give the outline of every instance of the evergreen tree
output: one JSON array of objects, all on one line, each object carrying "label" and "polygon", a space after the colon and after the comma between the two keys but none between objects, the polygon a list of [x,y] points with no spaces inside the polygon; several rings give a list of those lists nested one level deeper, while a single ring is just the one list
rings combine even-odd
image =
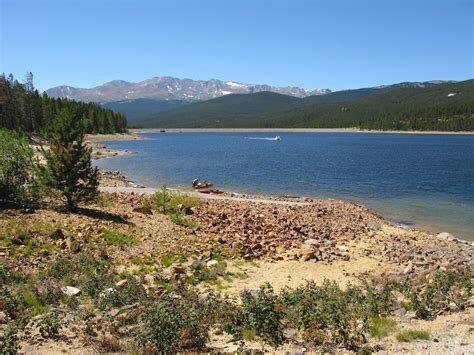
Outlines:
[{"label": "evergreen tree", "polygon": [[46,160],[46,164],[39,167],[41,179],[46,187],[52,189],[59,191],[65,198],[67,202],[67,208],[71,209],[77,206],[81,202],[85,202],[93,200],[98,195],[98,179],[97,181],[98,172],[97,168],[92,168],[91,161],[91,155],[92,149],[87,147],[84,142],[84,128],[81,120],[73,115],[72,111],[68,108],[62,108],[56,115],[51,128],[48,134],[51,142],[49,150],[42,148],[42,151]]}]

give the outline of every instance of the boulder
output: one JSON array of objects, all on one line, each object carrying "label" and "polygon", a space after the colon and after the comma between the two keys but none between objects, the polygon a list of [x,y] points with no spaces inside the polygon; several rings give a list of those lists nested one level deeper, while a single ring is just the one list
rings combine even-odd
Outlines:
[{"label": "boulder", "polygon": [[214,266],[218,264],[218,261],[216,260],[210,260],[207,262],[207,266],[209,267]]},{"label": "boulder", "polygon": [[182,274],[186,273],[186,269],[183,265],[179,264],[175,264],[174,266],[173,264],[173,273],[176,274]]},{"label": "boulder", "polygon": [[120,287],[127,283],[127,281],[128,280],[124,279],[122,280],[121,280],[115,283],[116,288],[117,287]]},{"label": "boulder", "polygon": [[454,241],[456,239],[452,234],[445,232],[441,232],[443,233],[439,233],[436,237],[443,240],[450,241]]},{"label": "boulder", "polygon": [[67,287],[62,287],[61,290],[65,295],[70,296],[75,296],[79,294],[80,294],[81,290],[78,288],[70,286],[65,286]]},{"label": "boulder", "polygon": [[146,207],[135,207],[133,210],[133,212],[135,212],[147,215],[153,215],[153,211],[150,208]]},{"label": "boulder", "polygon": [[320,243],[317,239],[311,238],[306,240],[305,239],[304,244],[318,246],[320,245]]}]

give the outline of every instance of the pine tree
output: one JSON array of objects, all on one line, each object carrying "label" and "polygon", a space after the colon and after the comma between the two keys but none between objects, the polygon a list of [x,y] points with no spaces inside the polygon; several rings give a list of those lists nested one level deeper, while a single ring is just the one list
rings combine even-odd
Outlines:
[{"label": "pine tree", "polygon": [[53,122],[52,127],[48,135],[50,139],[50,150],[42,149],[42,151],[46,160],[46,164],[40,167],[40,174],[42,182],[46,187],[59,191],[65,198],[67,202],[67,208],[72,209],[78,205],[78,203],[90,201],[96,197],[98,193],[98,179],[97,181],[98,172],[97,168],[92,168],[91,161],[91,155],[92,149],[87,147],[84,142],[84,128],[80,119],[74,116],[69,108],[62,108],[57,114]]}]

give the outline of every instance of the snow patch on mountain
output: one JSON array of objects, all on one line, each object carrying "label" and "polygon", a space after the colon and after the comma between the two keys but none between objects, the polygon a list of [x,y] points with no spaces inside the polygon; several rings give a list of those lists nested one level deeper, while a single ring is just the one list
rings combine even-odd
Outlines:
[{"label": "snow patch on mountain", "polygon": [[120,101],[126,99],[148,99],[171,100],[206,100],[230,94],[246,94],[267,91],[298,97],[305,97],[313,95],[320,95],[330,93],[330,89],[311,90],[295,87],[279,87],[267,85],[251,84],[244,84],[232,81],[225,82],[216,79],[212,79],[207,81],[203,80],[180,79],[166,76],[164,77],[155,77],[136,83],[118,80],[111,81],[103,85],[88,89],[65,86],[60,86],[47,90],[48,95],[54,97],[68,97],[75,100],[99,102]]}]

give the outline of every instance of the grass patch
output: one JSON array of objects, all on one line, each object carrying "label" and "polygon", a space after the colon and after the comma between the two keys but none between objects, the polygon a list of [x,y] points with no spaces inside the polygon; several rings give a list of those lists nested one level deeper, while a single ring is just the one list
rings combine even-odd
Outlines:
[{"label": "grass patch", "polygon": [[380,339],[387,336],[391,333],[396,330],[396,321],[392,319],[383,317],[374,317],[370,319],[369,326],[369,332],[371,336],[375,337]]},{"label": "grass patch", "polygon": [[177,225],[183,226],[194,229],[198,229],[200,224],[196,221],[186,218],[183,213],[179,212],[175,212],[177,213],[170,214],[170,217],[171,221]]},{"label": "grass patch", "polygon": [[44,303],[42,299],[31,292],[29,291],[23,291],[20,295],[20,297],[24,306],[31,308],[30,314],[34,316],[42,313],[46,312],[47,308]]},{"label": "grass patch", "polygon": [[131,259],[132,264],[139,266],[152,266],[156,263],[156,259],[150,256],[142,257],[140,257],[136,256]]},{"label": "grass patch", "polygon": [[164,185],[161,190],[153,195],[150,199],[144,199],[143,206],[150,208],[170,216],[171,221],[175,224],[195,229],[199,228],[199,224],[195,221],[185,218],[185,215],[192,213],[191,209],[198,206],[200,202],[199,198],[187,194],[177,193],[170,193]]},{"label": "grass patch", "polygon": [[176,255],[172,254],[168,254],[161,256],[159,260],[161,265],[161,266],[165,267],[165,268],[170,266],[177,261],[178,261],[178,257]]},{"label": "grass patch", "polygon": [[115,245],[134,245],[138,244],[138,239],[133,237],[126,236],[126,235],[116,230],[105,229],[101,229],[100,232],[100,237],[107,241],[109,243]]},{"label": "grass patch", "polygon": [[114,201],[115,192],[114,194],[105,193],[101,193],[97,195],[95,199],[95,203],[101,207],[106,208],[111,207]]},{"label": "grass patch", "polygon": [[422,330],[405,330],[398,333],[396,337],[399,342],[410,342],[416,340],[429,340],[430,335],[429,332]]}]

